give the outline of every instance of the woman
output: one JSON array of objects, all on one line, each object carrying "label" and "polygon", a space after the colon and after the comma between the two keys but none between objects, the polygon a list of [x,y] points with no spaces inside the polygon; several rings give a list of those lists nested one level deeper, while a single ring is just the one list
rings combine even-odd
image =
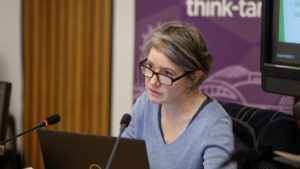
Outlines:
[{"label": "woman", "polygon": [[[195,27],[177,22],[169,22],[154,30],[144,45],[143,58],[139,65],[139,69],[145,77],[145,83],[146,91],[137,100],[133,108],[132,115],[132,119],[130,124],[123,134],[123,137],[141,139],[145,140],[151,169],[217,169],[228,157],[234,148],[234,140],[231,120],[223,108],[216,101],[202,93],[197,89],[207,76],[211,68],[212,60],[200,33]],[[236,164],[232,164],[225,167],[228,168],[235,168]]]}]

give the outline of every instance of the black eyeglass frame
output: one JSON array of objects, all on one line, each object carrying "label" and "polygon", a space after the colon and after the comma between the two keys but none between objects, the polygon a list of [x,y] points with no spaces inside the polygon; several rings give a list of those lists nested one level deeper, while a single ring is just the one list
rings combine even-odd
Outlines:
[{"label": "black eyeglass frame", "polygon": [[[159,82],[163,84],[168,86],[172,86],[173,82],[174,82],[194,72],[195,71],[189,71],[185,73],[184,74],[179,76],[175,78],[168,76],[158,72],[156,72],[150,68],[143,64],[148,60],[146,59],[144,60],[142,60],[139,64],[139,69],[144,76],[150,78],[151,78],[155,75],[156,75]],[[159,75],[169,78],[171,81],[171,83],[169,84],[162,83],[159,79],[159,78],[158,74]],[[150,76],[146,76],[143,72],[141,67],[143,67],[150,70],[152,73],[152,75]]]}]

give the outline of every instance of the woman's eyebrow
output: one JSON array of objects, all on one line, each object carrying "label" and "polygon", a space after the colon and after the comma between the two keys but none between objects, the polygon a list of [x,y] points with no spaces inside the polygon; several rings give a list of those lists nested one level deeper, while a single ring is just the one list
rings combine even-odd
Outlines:
[{"label": "woman's eyebrow", "polygon": [[173,69],[165,67],[160,67],[160,69],[165,70],[171,71],[171,72],[175,73],[175,71]]},{"label": "woman's eyebrow", "polygon": [[[171,72],[172,73],[176,74],[176,71],[168,67],[157,67],[161,70],[166,71],[166,70]],[[155,64],[148,59],[147,59],[146,63],[151,65],[151,66],[155,68],[157,66]]]}]

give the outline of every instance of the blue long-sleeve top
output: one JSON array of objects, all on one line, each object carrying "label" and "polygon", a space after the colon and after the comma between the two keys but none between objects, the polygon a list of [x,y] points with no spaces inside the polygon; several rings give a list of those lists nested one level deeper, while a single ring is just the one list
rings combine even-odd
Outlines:
[{"label": "blue long-sleeve top", "polygon": [[[212,100],[200,108],[196,115],[182,134],[173,142],[169,144],[165,144],[160,127],[160,105],[152,103],[148,98],[147,94],[143,93],[137,100],[133,107],[132,115],[132,119],[129,125],[122,135],[123,137],[139,139],[145,140],[150,166],[151,169],[221,169],[219,166],[225,161],[234,150],[234,138],[232,128],[232,123],[231,119],[224,109],[219,105],[217,101]],[[236,169],[236,164],[234,163],[221,168],[224,169]]]}]

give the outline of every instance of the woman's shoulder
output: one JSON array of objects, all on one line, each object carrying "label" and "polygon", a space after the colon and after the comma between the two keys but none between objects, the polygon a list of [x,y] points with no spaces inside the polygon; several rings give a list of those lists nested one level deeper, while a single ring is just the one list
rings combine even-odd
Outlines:
[{"label": "woman's shoulder", "polygon": [[135,103],[134,104],[134,108],[133,108],[135,112],[140,112],[140,113],[144,112],[148,112],[154,110],[156,110],[158,107],[158,105],[153,103],[150,101],[146,92],[143,92],[137,99]]},{"label": "woman's shoulder", "polygon": [[203,110],[203,112],[202,112],[204,115],[205,116],[213,121],[222,119],[226,119],[231,120],[230,116],[228,114],[225,109],[221,106],[217,100],[213,99],[211,99],[211,101],[207,104]]},{"label": "woman's shoulder", "polygon": [[213,112],[218,113],[216,114],[228,115],[226,111],[216,99],[211,99],[211,100],[209,104],[208,103],[206,107],[207,109],[212,111],[213,109]]},{"label": "woman's shoulder", "polygon": [[135,102],[135,105],[140,104],[149,104],[150,102],[150,101],[146,92],[144,92],[140,94],[137,98]]}]

